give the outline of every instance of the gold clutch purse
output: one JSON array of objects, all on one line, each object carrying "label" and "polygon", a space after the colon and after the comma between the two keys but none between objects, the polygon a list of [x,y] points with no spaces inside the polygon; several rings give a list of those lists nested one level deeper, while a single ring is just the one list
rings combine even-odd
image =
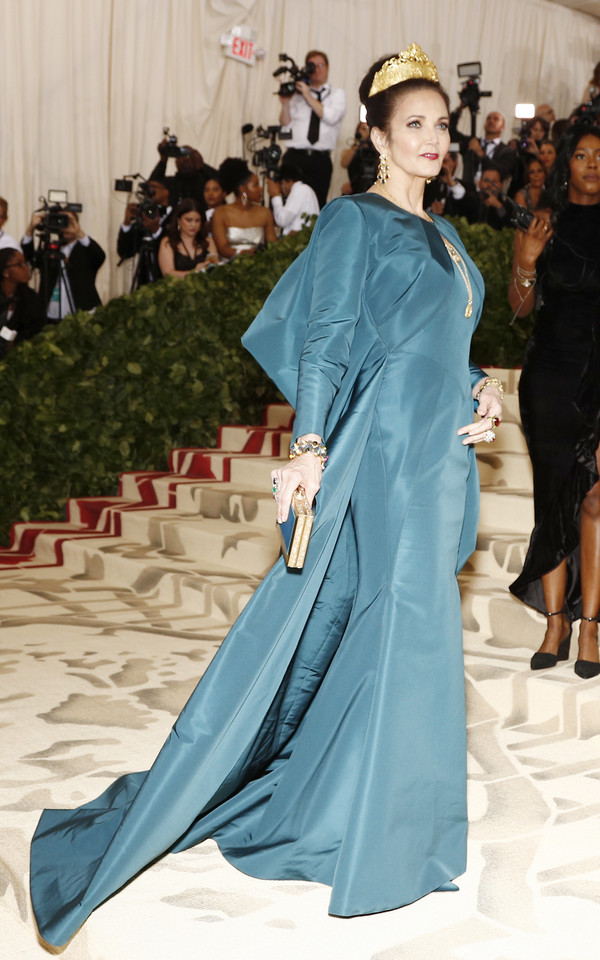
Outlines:
[{"label": "gold clutch purse", "polygon": [[298,569],[303,568],[314,519],[314,513],[308,502],[303,488],[299,486],[292,496],[289,514],[285,522],[277,525],[281,539],[283,554],[288,567]]}]

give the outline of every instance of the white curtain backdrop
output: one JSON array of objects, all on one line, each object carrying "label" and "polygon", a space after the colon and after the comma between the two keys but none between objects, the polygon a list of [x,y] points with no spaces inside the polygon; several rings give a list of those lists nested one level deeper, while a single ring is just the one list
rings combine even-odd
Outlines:
[{"label": "white curtain backdrop", "polygon": [[[116,270],[116,237],[127,195],[113,193],[113,179],[128,173],[149,174],[158,158],[156,147],[165,125],[178,135],[180,143],[196,146],[211,165],[217,166],[227,155],[242,155],[241,125],[277,123],[279,107],[273,75],[281,51],[301,62],[309,48],[321,48],[330,55],[330,82],[347,90],[349,109],[342,127],[331,195],[336,195],[343,178],[338,155],[356,126],[359,105],[356,90],[362,76],[374,58],[418,41],[435,62],[454,106],[458,101],[457,62],[482,60],[482,89],[492,89],[493,97],[482,101],[482,112],[500,108],[511,127],[516,101],[551,102],[560,117],[574,108],[600,54],[600,21],[545,0],[275,0],[0,0],[2,27],[0,34],[0,194],[9,200],[8,232],[20,237],[38,198],[50,188],[68,189],[70,199],[83,203],[82,225],[105,249],[109,257],[97,280],[102,299],[128,289],[130,277],[125,266]],[[266,50],[266,58],[251,68],[223,56],[220,37],[237,24],[255,28],[258,45]]]}]

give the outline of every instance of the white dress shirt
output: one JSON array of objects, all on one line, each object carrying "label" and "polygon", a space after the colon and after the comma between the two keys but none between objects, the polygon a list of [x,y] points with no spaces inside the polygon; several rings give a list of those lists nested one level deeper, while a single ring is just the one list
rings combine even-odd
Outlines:
[{"label": "white dress shirt", "polygon": [[[47,305],[46,315],[48,319],[56,320],[72,313],[77,309],[73,302],[73,298],[67,273],[59,269],[55,286]],[[74,247],[79,243],[85,247],[90,245],[90,236],[84,235],[61,247],[61,263],[66,263]],[[33,237],[24,235],[22,239],[23,246],[33,242]]]},{"label": "white dress shirt", "polygon": [[311,143],[308,139],[308,133],[312,109],[301,94],[297,93],[290,100],[290,124],[282,129],[292,130],[292,139],[285,141],[287,148],[306,149],[313,149],[321,151],[331,151],[335,149],[341,123],[346,111],[346,95],[344,90],[326,84],[318,91],[310,87],[311,95],[317,100],[317,92],[321,93],[321,102],[323,106],[323,116],[320,121],[319,136],[315,143]]},{"label": "white dress shirt", "polygon": [[[502,142],[500,137],[496,137],[498,138],[490,139],[482,138],[481,146],[484,150],[487,158],[492,158],[497,146],[501,144]],[[485,147],[482,145],[485,140]]]},{"label": "white dress shirt", "polygon": [[274,196],[271,201],[273,214],[275,222],[282,230],[283,235],[301,230],[305,223],[307,217],[318,216],[320,209],[317,197],[313,189],[307,184],[301,181],[295,181],[284,204],[281,196]]},{"label": "white dress shirt", "polygon": [[22,248],[18,241],[4,231],[0,229],[0,249],[7,248],[13,248],[21,252],[22,252]]}]

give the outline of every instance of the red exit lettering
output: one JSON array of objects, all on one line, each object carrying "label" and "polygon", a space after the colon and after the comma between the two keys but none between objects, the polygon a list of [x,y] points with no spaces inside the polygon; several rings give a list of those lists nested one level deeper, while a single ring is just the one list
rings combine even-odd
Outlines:
[{"label": "red exit lettering", "polygon": [[254,47],[253,41],[248,40],[238,37],[234,37],[232,43],[232,53],[236,56],[249,60],[252,58]]}]

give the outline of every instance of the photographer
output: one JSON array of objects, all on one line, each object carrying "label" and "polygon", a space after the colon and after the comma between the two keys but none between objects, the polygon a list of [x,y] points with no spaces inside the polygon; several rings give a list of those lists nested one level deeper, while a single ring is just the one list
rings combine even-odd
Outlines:
[{"label": "photographer", "polygon": [[296,92],[290,97],[279,95],[281,104],[280,125],[291,128],[292,136],[284,159],[300,167],[304,182],[314,189],[321,207],[326,203],[332,172],[331,151],[335,149],[340,126],[346,111],[346,95],[342,89],[333,87],[328,83],[329,63],[327,56],[322,51],[312,50],[306,55],[306,64],[310,82],[299,81],[295,84]]},{"label": "photographer", "polygon": [[[207,181],[218,176],[217,171],[206,163],[199,151],[187,145],[182,147],[178,146],[175,137],[166,135],[158,145],[160,159],[150,175],[149,180],[153,181],[158,180],[165,184],[169,191],[171,204],[175,205],[183,199],[192,198],[198,203],[202,213],[206,213],[206,203],[204,197],[204,188]],[[176,172],[175,176],[166,176],[166,168],[169,157],[175,157]]]},{"label": "photographer", "polygon": [[[95,240],[89,237],[80,226],[77,214],[71,211],[64,212],[68,225],[61,229],[51,243],[44,239],[44,222],[48,214],[40,211],[34,213],[21,241],[24,255],[40,272],[40,283],[39,292],[45,305],[47,319],[56,322],[76,310],[94,310],[101,302],[95,284],[95,277],[105,258],[105,253]],[[42,234],[43,240],[35,251],[33,237],[36,231]]]},{"label": "photographer", "polygon": [[282,237],[300,231],[309,219],[319,215],[320,209],[317,197],[313,189],[307,184],[302,181],[302,171],[295,165],[284,161],[280,170],[278,181],[267,178],[266,183],[271,202],[273,215],[276,225],[282,229]]},{"label": "photographer", "polygon": [[509,212],[503,201],[502,187],[503,189],[502,171],[486,158],[483,163],[483,171],[475,193],[468,191],[465,195],[463,202],[465,215],[470,223],[484,223],[496,230],[512,226]]},{"label": "photographer", "polygon": [[462,181],[456,177],[456,173],[458,165],[458,156],[456,151],[449,150],[444,157],[439,175],[426,185],[424,193],[424,206],[427,212],[444,216],[467,216],[468,212],[473,209],[474,192],[472,188],[468,193]]},{"label": "photographer", "polygon": [[482,138],[468,136],[457,130],[457,124],[465,104],[462,104],[450,115],[450,130],[452,142],[458,142],[463,159],[463,178],[466,186],[472,186],[477,183],[482,173],[484,159],[492,162],[499,169],[502,181],[506,180],[514,174],[517,164],[517,155],[512,148],[500,139],[505,126],[505,121],[503,115],[497,111],[491,111],[486,117],[484,123],[484,134]]},{"label": "photographer", "polygon": [[168,189],[162,182],[153,180],[144,185],[142,202],[131,202],[127,204],[123,222],[120,227],[117,242],[117,252],[121,262],[139,255],[135,278],[135,288],[153,282],[162,276],[158,261],[158,251],[160,242],[172,213]]}]

